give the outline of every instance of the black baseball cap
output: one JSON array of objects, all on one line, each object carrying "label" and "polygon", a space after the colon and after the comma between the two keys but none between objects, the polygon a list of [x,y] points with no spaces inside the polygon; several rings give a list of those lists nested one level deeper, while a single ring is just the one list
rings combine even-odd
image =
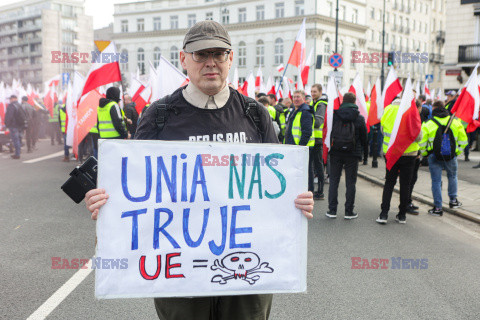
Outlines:
[{"label": "black baseball cap", "polygon": [[222,25],[215,21],[211,20],[206,20],[197,23],[189,29],[185,36],[183,44],[183,48],[185,52],[192,52],[212,48],[217,48],[232,49],[230,36],[227,31]]}]

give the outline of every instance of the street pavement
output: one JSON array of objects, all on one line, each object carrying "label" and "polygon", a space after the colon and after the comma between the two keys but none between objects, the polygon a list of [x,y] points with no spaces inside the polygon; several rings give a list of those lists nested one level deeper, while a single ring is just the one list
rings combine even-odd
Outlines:
[{"label": "street pavement", "polygon": [[[375,220],[379,213],[382,187],[360,178],[357,183],[356,211],[360,218],[350,221],[344,220],[341,205],[337,219],[329,219],[325,216],[327,201],[316,201],[315,217],[309,223],[308,246],[308,292],[299,294],[276,294],[270,319],[307,319],[480,319],[480,225],[456,216],[447,214],[440,218],[425,214],[430,206],[420,203],[420,216],[407,216],[407,223],[403,226],[394,221],[399,194],[394,194],[388,225],[378,225]],[[50,141],[42,140],[34,154],[22,154],[21,161],[10,159],[8,154],[0,154],[1,198],[0,205],[0,277],[0,319],[27,319],[51,297],[54,307],[57,290],[69,293],[48,315],[47,319],[155,319],[156,315],[152,299],[130,299],[96,300],[94,296],[94,271],[77,285],[69,288],[61,287],[79,270],[67,269],[52,269],[52,257],[87,259],[93,256],[95,243],[95,222],[91,220],[84,204],[75,204],[59,189],[76,163],[63,163],[60,156],[32,163],[22,162],[57,153],[62,150],[62,146],[50,146]],[[356,257],[362,259],[388,259],[387,269],[352,269],[352,259]],[[424,259],[424,269],[393,269],[392,259]],[[341,179],[339,204],[344,204],[344,185]]]}]

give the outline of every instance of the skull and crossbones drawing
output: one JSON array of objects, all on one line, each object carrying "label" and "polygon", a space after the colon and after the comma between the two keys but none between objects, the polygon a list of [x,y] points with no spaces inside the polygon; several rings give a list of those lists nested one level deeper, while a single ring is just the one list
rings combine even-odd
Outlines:
[{"label": "skull and crossbones drawing", "polygon": [[220,284],[225,284],[230,280],[235,279],[240,279],[245,281],[252,285],[261,277],[258,275],[251,276],[252,274],[259,273],[271,273],[275,270],[268,266],[268,262],[264,262],[260,264],[260,259],[258,255],[252,252],[235,252],[225,256],[220,262],[217,258],[211,268],[211,270],[218,270],[226,274],[226,276],[219,274],[215,275],[211,280],[211,282],[216,282]]}]

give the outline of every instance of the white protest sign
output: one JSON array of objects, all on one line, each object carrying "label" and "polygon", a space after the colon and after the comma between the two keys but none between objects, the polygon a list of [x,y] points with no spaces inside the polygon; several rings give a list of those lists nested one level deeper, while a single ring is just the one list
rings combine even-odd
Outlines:
[{"label": "white protest sign", "polygon": [[96,270],[95,293],[97,298],[204,296],[298,292],[306,291],[307,237],[307,220],[294,205],[294,199],[307,188],[308,148],[304,147],[269,144],[239,144],[113,140],[99,140],[98,187],[105,189],[110,198],[100,211],[97,223],[97,248],[93,266]]}]

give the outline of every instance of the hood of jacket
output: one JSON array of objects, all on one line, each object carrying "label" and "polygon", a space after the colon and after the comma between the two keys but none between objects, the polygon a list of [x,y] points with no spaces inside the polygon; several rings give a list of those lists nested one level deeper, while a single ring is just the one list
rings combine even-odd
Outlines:
[{"label": "hood of jacket", "polygon": [[357,105],[353,103],[343,103],[338,110],[335,110],[335,114],[343,121],[354,121],[358,118],[359,112]]},{"label": "hood of jacket", "polygon": [[99,107],[103,108],[104,107],[110,102],[114,101],[106,98],[100,98],[99,101]]},{"label": "hood of jacket", "polygon": [[449,111],[447,109],[443,108],[436,108],[432,110],[432,117],[435,117],[444,118],[450,115]]}]

